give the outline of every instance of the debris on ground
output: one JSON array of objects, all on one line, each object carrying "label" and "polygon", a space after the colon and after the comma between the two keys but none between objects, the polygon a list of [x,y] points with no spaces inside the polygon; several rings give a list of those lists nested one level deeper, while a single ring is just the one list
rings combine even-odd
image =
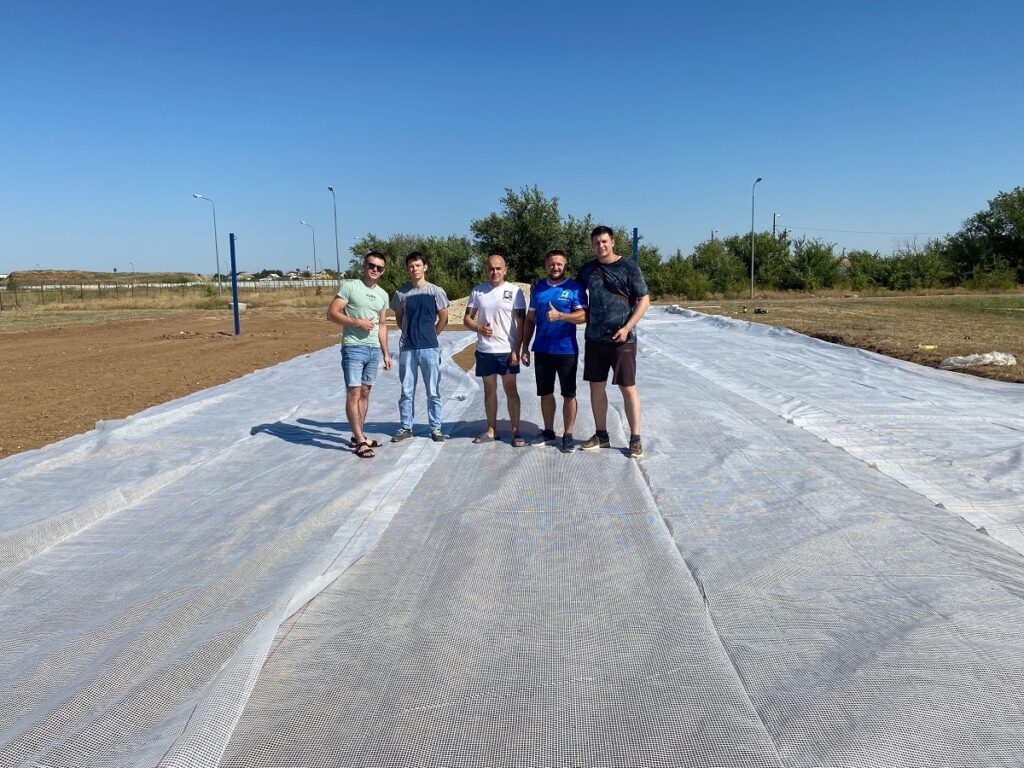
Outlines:
[{"label": "debris on ground", "polygon": [[994,351],[989,353],[950,357],[943,360],[938,367],[943,370],[948,370],[981,365],[992,365],[1009,366],[1016,365],[1016,359],[1012,354]]}]

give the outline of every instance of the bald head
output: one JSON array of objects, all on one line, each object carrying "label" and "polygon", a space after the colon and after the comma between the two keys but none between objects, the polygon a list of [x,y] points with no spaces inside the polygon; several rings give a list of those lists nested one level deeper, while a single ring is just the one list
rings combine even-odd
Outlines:
[{"label": "bald head", "polygon": [[486,266],[488,281],[492,286],[497,286],[503,284],[507,269],[505,259],[499,254],[493,254],[487,258]]}]

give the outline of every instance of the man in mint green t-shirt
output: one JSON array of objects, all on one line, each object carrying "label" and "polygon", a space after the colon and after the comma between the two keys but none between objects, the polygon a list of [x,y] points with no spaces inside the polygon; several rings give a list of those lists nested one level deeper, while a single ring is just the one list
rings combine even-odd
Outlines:
[{"label": "man in mint green t-shirt", "polygon": [[347,390],[346,413],[352,432],[352,442],[355,454],[363,459],[375,456],[373,448],[382,446],[379,441],[367,439],[363,431],[371,389],[380,368],[390,370],[392,362],[388,349],[386,315],[389,299],[387,292],[377,285],[386,265],[386,256],[373,250],[364,257],[363,273],[360,279],[343,281],[327,312],[328,320],[343,327],[342,340],[342,366]]}]

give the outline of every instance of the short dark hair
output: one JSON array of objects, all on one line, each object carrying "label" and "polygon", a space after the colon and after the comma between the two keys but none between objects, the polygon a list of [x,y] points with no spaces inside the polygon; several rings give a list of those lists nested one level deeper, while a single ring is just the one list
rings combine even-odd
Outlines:
[{"label": "short dark hair", "polygon": [[606,234],[614,240],[615,234],[613,230],[609,227],[604,225],[599,225],[592,230],[591,235],[591,240],[602,235]]},{"label": "short dark hair", "polygon": [[383,254],[377,251],[369,251],[364,257],[364,264],[372,257],[378,258],[382,260],[386,265],[387,261],[387,257]]},{"label": "short dark hair", "polygon": [[548,251],[545,257],[545,261],[550,257],[556,255],[561,256],[568,261],[567,256],[564,251],[558,249],[554,249]]},{"label": "short dark hair", "polygon": [[429,267],[429,260],[422,252],[418,251],[414,251],[405,256],[405,265],[408,266],[410,262],[417,260],[423,261],[424,265]]}]

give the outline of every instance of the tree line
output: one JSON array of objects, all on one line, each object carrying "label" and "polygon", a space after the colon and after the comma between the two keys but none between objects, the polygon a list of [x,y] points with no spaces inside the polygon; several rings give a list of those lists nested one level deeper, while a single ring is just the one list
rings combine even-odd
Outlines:
[{"label": "tree line", "polygon": [[[993,197],[987,208],[965,220],[960,231],[945,238],[904,244],[885,256],[876,251],[838,249],[837,244],[806,237],[792,237],[788,231],[754,233],[755,280],[758,290],[807,291],[835,288],[855,290],[884,289],[897,291],[961,286],[984,289],[1012,289],[1024,281],[1024,187]],[[501,210],[470,222],[472,237],[399,234],[384,238],[370,233],[355,242],[348,277],[358,277],[363,255],[373,249],[388,257],[389,267],[380,283],[390,293],[405,282],[404,257],[416,249],[430,259],[430,279],[443,287],[450,296],[466,296],[474,284],[484,279],[482,264],[488,254],[499,253],[506,257],[509,279],[528,283],[544,276],[543,261],[548,249],[565,251],[571,276],[591,257],[590,232],[597,223],[588,212],[583,218],[562,214],[557,197],[547,198],[537,186],[506,190],[500,201]],[[712,295],[738,296],[749,290],[751,237],[749,232],[701,242],[686,256],[678,250],[666,260],[658,248],[640,243],[637,259],[654,297],[675,296],[696,300]],[[619,254],[629,255],[632,241],[625,227],[612,225]]]}]

